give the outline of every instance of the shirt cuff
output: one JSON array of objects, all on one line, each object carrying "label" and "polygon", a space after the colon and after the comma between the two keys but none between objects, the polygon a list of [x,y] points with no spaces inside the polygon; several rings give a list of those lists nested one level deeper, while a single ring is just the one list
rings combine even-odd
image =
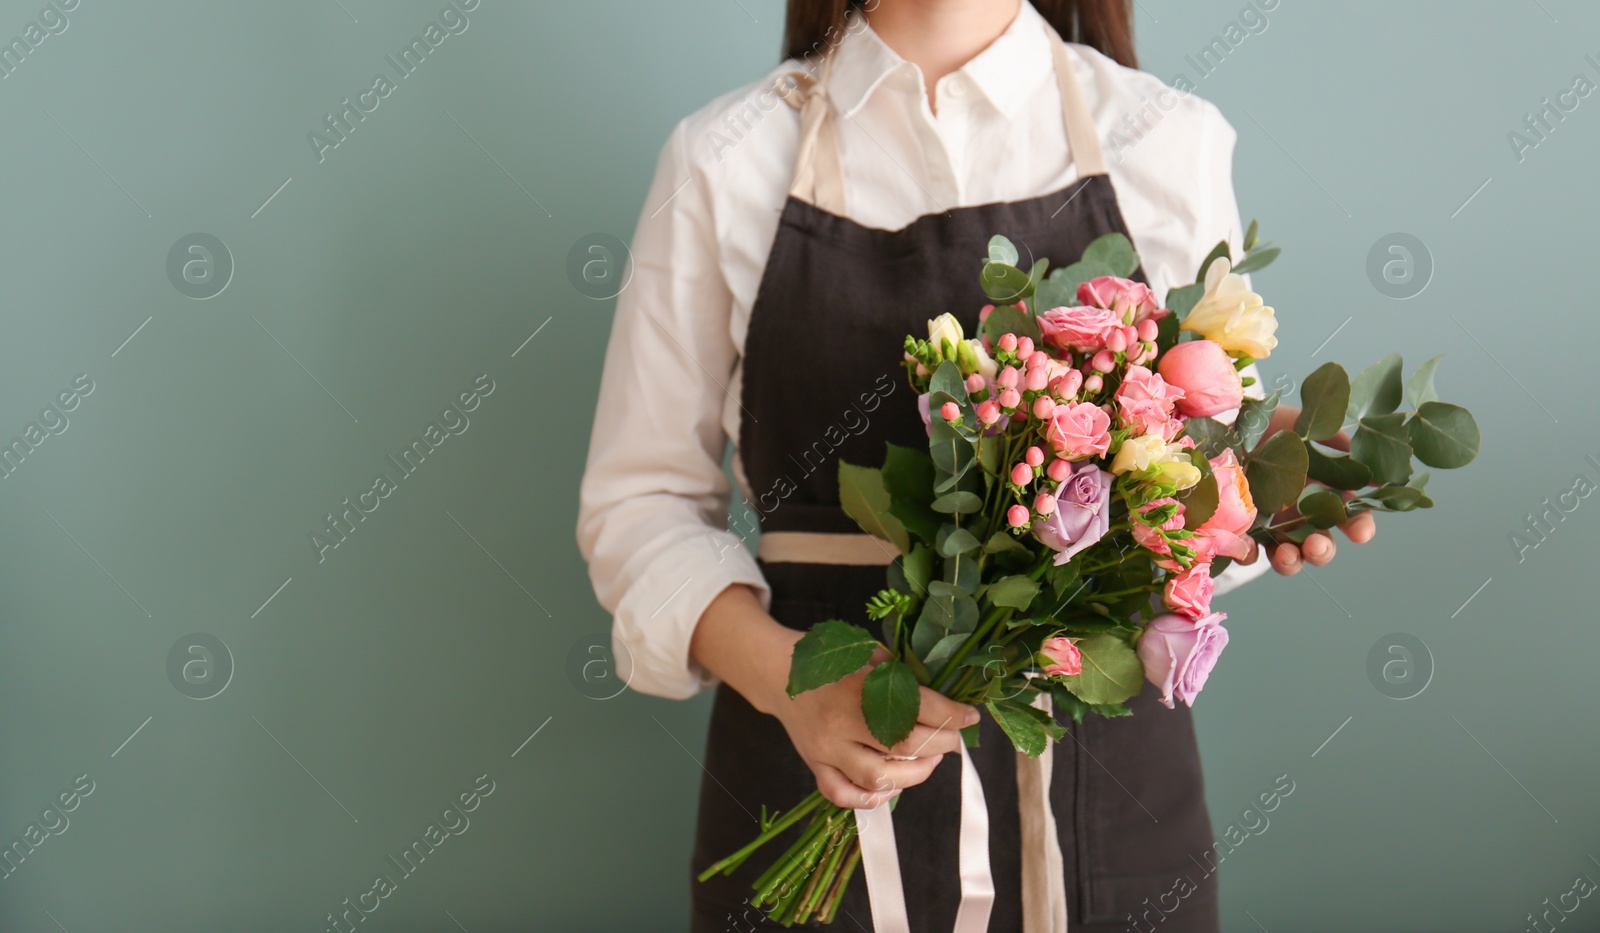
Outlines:
[{"label": "shirt cuff", "polygon": [[612,641],[617,667],[628,689],[669,699],[689,699],[717,680],[692,660],[689,648],[694,631],[707,606],[729,585],[744,584],[756,591],[764,609],[770,607],[770,590],[753,556],[740,537],[728,531],[708,528],[672,544],[656,557],[628,590],[614,612]]}]

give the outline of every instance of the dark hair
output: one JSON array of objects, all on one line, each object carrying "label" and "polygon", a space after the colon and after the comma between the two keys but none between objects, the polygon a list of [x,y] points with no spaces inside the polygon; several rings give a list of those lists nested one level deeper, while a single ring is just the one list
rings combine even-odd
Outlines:
[{"label": "dark hair", "polygon": [[[1138,67],[1132,36],[1131,0],[1021,0],[1033,4],[1040,14],[1067,40],[1092,47],[1126,67]],[[788,0],[784,41],[784,58],[805,60],[823,54],[842,38],[846,14],[850,9],[873,8],[878,0]]]}]

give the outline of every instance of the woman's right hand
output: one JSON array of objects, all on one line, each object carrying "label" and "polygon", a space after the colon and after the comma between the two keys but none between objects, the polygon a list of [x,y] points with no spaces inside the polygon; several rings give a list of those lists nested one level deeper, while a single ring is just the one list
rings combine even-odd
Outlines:
[{"label": "woman's right hand", "polygon": [[[923,686],[917,724],[906,739],[888,748],[871,735],[861,709],[861,691],[868,667],[832,684],[788,698],[786,694],[787,664],[783,684],[775,685],[781,695],[773,711],[785,728],[795,748],[815,776],[818,789],[832,804],[849,809],[869,809],[928,779],[945,754],[960,751],[960,729],[979,722],[978,709],[954,701]],[[890,656],[880,648],[872,664]]]},{"label": "woman's right hand", "polygon": [[[954,701],[926,687],[920,688],[920,705],[917,724],[905,740],[888,749],[869,733],[861,708],[861,691],[867,668],[830,685],[788,697],[787,684],[793,647],[803,634],[780,624],[765,612],[755,591],[737,583],[724,589],[703,612],[692,637],[690,649],[693,660],[739,692],[755,709],[778,718],[795,748],[815,776],[819,792],[832,803],[845,808],[872,808],[928,778],[945,754],[960,751],[960,729],[979,721],[978,709]],[[889,656],[881,648],[872,663]],[[886,754],[910,760],[886,760]]]}]

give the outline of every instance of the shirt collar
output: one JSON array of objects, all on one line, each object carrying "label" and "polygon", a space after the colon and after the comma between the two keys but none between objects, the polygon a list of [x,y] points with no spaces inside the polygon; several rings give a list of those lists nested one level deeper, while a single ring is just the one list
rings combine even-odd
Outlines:
[{"label": "shirt collar", "polygon": [[[997,39],[955,73],[964,74],[992,105],[1008,119],[1014,116],[1053,65],[1051,39],[1045,29],[1045,21],[1027,0],[1022,0],[1017,17]],[[898,73],[917,75],[915,66],[898,55],[862,20],[852,20],[835,52],[827,91],[845,117],[853,117],[885,80]]]}]

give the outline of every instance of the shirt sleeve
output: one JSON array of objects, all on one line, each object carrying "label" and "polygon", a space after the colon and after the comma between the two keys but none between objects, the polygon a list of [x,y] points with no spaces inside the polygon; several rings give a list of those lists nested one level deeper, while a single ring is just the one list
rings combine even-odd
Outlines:
[{"label": "shirt sleeve", "polygon": [[629,276],[620,295],[605,357],[586,468],[580,488],[577,540],[600,604],[613,615],[612,641],[618,675],[635,691],[675,699],[691,697],[713,681],[688,655],[696,623],[709,603],[730,584],[741,583],[756,589],[765,605],[771,595],[753,556],[726,526],[730,485],[721,465],[728,441],[719,418],[739,353],[730,333],[731,295],[721,272],[706,179],[689,160],[682,123],[665,146],[633,240]]},{"label": "shirt sleeve", "polygon": [[[1199,204],[1197,210],[1199,225],[1193,248],[1195,252],[1187,268],[1197,268],[1218,241],[1227,239],[1236,256],[1241,249],[1244,231],[1233,185],[1232,162],[1237,133],[1216,108],[1208,103],[1204,110],[1202,126]],[[1260,553],[1252,564],[1233,563],[1215,578],[1215,595],[1220,596],[1258,578],[1271,567],[1264,553]],[[1256,381],[1244,390],[1247,397],[1264,398],[1261,374],[1254,363],[1241,372],[1242,376]],[[1236,413],[1223,419],[1231,421]]]}]

